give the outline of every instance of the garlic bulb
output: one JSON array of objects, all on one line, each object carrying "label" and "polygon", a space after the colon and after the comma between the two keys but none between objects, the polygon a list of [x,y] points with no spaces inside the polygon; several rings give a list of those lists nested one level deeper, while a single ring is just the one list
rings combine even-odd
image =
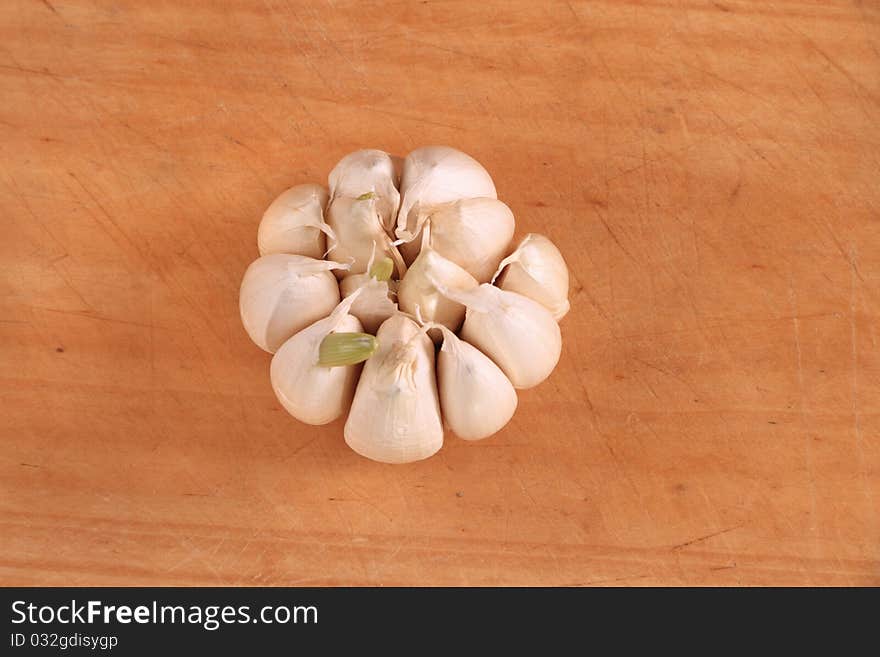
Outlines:
[{"label": "garlic bulb", "polygon": [[556,320],[562,319],[571,307],[568,300],[569,280],[568,269],[558,248],[546,236],[530,233],[524,238],[513,253],[502,261],[493,280],[500,288],[518,293],[537,301],[550,310]]},{"label": "garlic bulb", "polygon": [[322,425],[337,419],[350,407],[361,367],[360,363],[334,367],[323,366],[319,362],[320,348],[325,337],[334,332],[358,333],[362,330],[361,322],[348,312],[357,298],[356,294],[339,303],[329,316],[319,320],[295,334],[282,345],[271,359],[270,376],[273,389],[280,403],[295,418],[307,424]]},{"label": "garlic bulb", "polygon": [[559,359],[561,351],[561,334],[558,324],[548,310],[538,303],[522,295],[500,289],[490,284],[485,283],[470,291],[455,290],[438,284],[438,289],[445,295],[467,306],[466,317],[460,334],[462,339],[470,343],[492,359],[508,377],[515,388],[523,389],[536,386],[549,376]]},{"label": "garlic bulb", "polygon": [[433,344],[416,323],[404,315],[397,314],[385,321],[378,330],[377,338],[379,345],[375,353],[364,366],[344,430],[345,441],[357,453],[374,460],[389,463],[405,463],[427,458],[439,450],[443,442],[443,432],[435,373]]},{"label": "garlic bulb", "polygon": [[305,184],[290,188],[277,197],[265,212],[258,228],[258,247],[260,255],[275,253],[284,253],[297,254],[319,259],[326,253],[326,235],[332,236],[332,229],[324,222],[323,213],[328,201],[327,191],[321,186],[316,184]]},{"label": "garlic bulb", "polygon": [[241,284],[239,303],[242,322],[252,341],[273,354],[269,376],[280,405],[302,422],[321,426],[346,415],[344,441],[358,454],[380,462],[405,463],[427,458],[442,448],[444,426],[466,441],[483,439],[502,429],[511,419],[518,404],[517,389],[533,387],[549,376],[561,356],[561,335],[558,321],[568,310],[568,272],[560,251],[545,237],[530,233],[511,254],[515,223],[512,211],[499,199],[491,176],[475,158],[445,145],[413,149],[403,160],[376,149],[363,149],[344,156],[328,175],[328,190],[319,185],[299,185],[282,192],[264,213],[258,232],[259,259],[248,267]]},{"label": "garlic bulb", "polygon": [[517,406],[517,395],[510,381],[494,362],[475,347],[457,337],[452,331],[441,325],[433,325],[442,331],[443,343],[437,358],[437,368],[439,395],[442,414],[445,424],[459,437],[466,440],[476,440],[488,437],[503,428],[513,416]]},{"label": "garlic bulb", "polygon": [[382,323],[397,312],[398,306],[395,301],[398,282],[393,280],[378,280],[367,273],[344,277],[340,283],[340,290],[343,298],[347,298],[357,290],[361,290],[360,295],[351,307],[351,313],[361,321],[364,331],[374,335]]},{"label": "garlic bulb", "polygon": [[415,239],[424,220],[424,215],[432,206],[462,199],[482,197],[497,198],[497,193],[491,177],[482,165],[467,154],[446,146],[429,146],[416,149],[407,155],[404,162],[400,188],[401,198],[395,233],[396,237],[406,241]]},{"label": "garlic bulb", "polygon": [[406,267],[397,248],[383,227],[377,206],[378,198],[374,193],[369,192],[358,198],[338,197],[331,200],[328,211],[327,222],[335,234],[335,240],[331,240],[331,252],[335,260],[342,262],[351,262],[350,274],[358,274],[366,272],[374,252],[381,256],[390,257],[395,264],[399,275],[403,275]]},{"label": "garlic bulb", "polygon": [[259,258],[248,267],[241,283],[239,300],[242,323],[250,337],[261,348],[272,354],[290,337],[315,321],[327,316],[340,300],[338,285],[331,270],[347,269],[347,265],[330,261],[318,260],[304,256],[288,254],[269,254]]},{"label": "garlic bulb", "polygon": [[427,322],[436,322],[456,331],[460,327],[465,315],[465,306],[440,293],[435,283],[440,280],[445,286],[458,290],[469,290],[477,287],[478,283],[469,273],[453,262],[443,257],[430,246],[431,233],[430,226],[426,226],[423,235],[421,252],[400,282],[398,293],[398,300],[401,310],[412,315],[417,314]]},{"label": "garlic bulb", "polygon": [[357,198],[369,192],[375,193],[377,199],[376,208],[382,220],[383,227],[390,233],[396,218],[400,197],[398,189],[399,173],[391,156],[384,151],[373,149],[366,149],[351,153],[342,158],[330,173],[328,178],[331,200],[341,197]]},{"label": "garlic bulb", "polygon": [[[426,214],[426,222],[431,228],[431,245],[437,252],[466,270],[480,283],[489,282],[496,271],[512,240],[515,227],[514,216],[508,206],[501,201],[491,198],[473,198],[436,206]],[[400,246],[400,251],[408,265],[412,261],[411,257],[419,252],[419,245],[414,241]]]}]

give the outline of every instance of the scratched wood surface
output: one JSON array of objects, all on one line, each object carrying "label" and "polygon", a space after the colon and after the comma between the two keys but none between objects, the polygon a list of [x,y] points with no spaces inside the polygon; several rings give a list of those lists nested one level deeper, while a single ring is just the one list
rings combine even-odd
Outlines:
[{"label": "scratched wood surface", "polygon": [[[784,1],[478,2],[154,2],[15,0],[0,4],[0,584],[880,585],[880,156],[880,7],[877,2]],[[237,292],[242,273],[256,254],[256,228],[263,209],[287,185],[324,180],[335,161],[357,147],[379,147],[399,154],[430,143],[451,144],[484,162],[524,232],[543,232],[559,243],[572,270],[572,310],[562,323],[564,350],[558,369],[542,386],[521,393],[517,416],[501,434],[472,445],[450,436],[437,457],[411,466],[384,466],[359,458],[342,443],[342,422],[312,429],[284,414],[269,388],[269,356],[250,343],[238,319]]]}]

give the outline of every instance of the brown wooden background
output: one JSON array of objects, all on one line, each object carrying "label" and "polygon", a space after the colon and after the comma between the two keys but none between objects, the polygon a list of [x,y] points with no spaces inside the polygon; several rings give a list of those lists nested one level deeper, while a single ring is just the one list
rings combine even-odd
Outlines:
[{"label": "brown wooden background", "polygon": [[[0,584],[563,584],[880,585],[880,125],[880,6],[877,2],[648,0],[584,2],[154,2],[13,0],[0,8]],[[341,421],[320,429],[302,426],[279,409],[268,382],[269,356],[252,345],[238,322],[237,287],[255,253],[256,226],[266,205],[288,185],[323,179],[343,153],[366,146],[400,153],[431,142],[454,145],[482,160],[517,217],[519,234],[542,231],[560,244],[573,273],[572,310],[563,322],[564,358],[548,382],[520,395],[520,408],[508,429],[479,444],[450,437],[438,457],[411,466],[384,466],[362,459],[344,447]]]}]

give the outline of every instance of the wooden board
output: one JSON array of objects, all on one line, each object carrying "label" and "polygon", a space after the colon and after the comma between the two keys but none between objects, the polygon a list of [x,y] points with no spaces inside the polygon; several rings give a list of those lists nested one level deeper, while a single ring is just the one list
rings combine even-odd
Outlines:
[{"label": "wooden board", "polygon": [[[0,584],[586,585],[880,585],[880,158],[880,11],[876,2],[781,1],[477,2],[100,2],[16,0],[0,4],[0,441]],[[542,232],[559,243],[572,270],[572,310],[563,322],[564,356],[548,382],[520,394],[519,411],[504,432],[473,445],[449,436],[438,457],[408,466],[384,466],[359,458],[342,443],[342,421],[318,429],[299,424],[281,410],[269,387],[269,356],[251,344],[238,321],[237,294],[242,273],[256,254],[256,228],[263,209],[292,184],[322,180],[342,154],[372,146],[400,154],[432,142],[453,145],[483,161],[518,220],[518,233]]]}]

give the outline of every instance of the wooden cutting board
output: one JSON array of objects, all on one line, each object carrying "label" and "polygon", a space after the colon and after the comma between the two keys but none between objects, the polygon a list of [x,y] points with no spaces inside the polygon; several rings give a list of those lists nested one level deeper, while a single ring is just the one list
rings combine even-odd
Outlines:
[{"label": "wooden cutting board", "polygon": [[[0,557],[0,584],[619,585],[880,585],[880,158],[880,13],[877,2],[778,1],[480,2],[255,2],[169,3],[14,0],[0,4]],[[480,159],[516,216],[518,233],[541,232],[559,244],[572,271],[571,312],[562,322],[563,358],[549,381],[520,395],[518,412],[505,431],[473,444],[450,436],[433,459],[396,468],[367,461],[344,446],[341,421],[319,429],[302,425],[283,412],[269,387],[269,356],[250,343],[238,320],[237,293],[243,271],[256,256],[256,229],[262,210],[290,185],[322,180],[342,154],[373,146],[399,154],[432,143],[453,145]]]}]

